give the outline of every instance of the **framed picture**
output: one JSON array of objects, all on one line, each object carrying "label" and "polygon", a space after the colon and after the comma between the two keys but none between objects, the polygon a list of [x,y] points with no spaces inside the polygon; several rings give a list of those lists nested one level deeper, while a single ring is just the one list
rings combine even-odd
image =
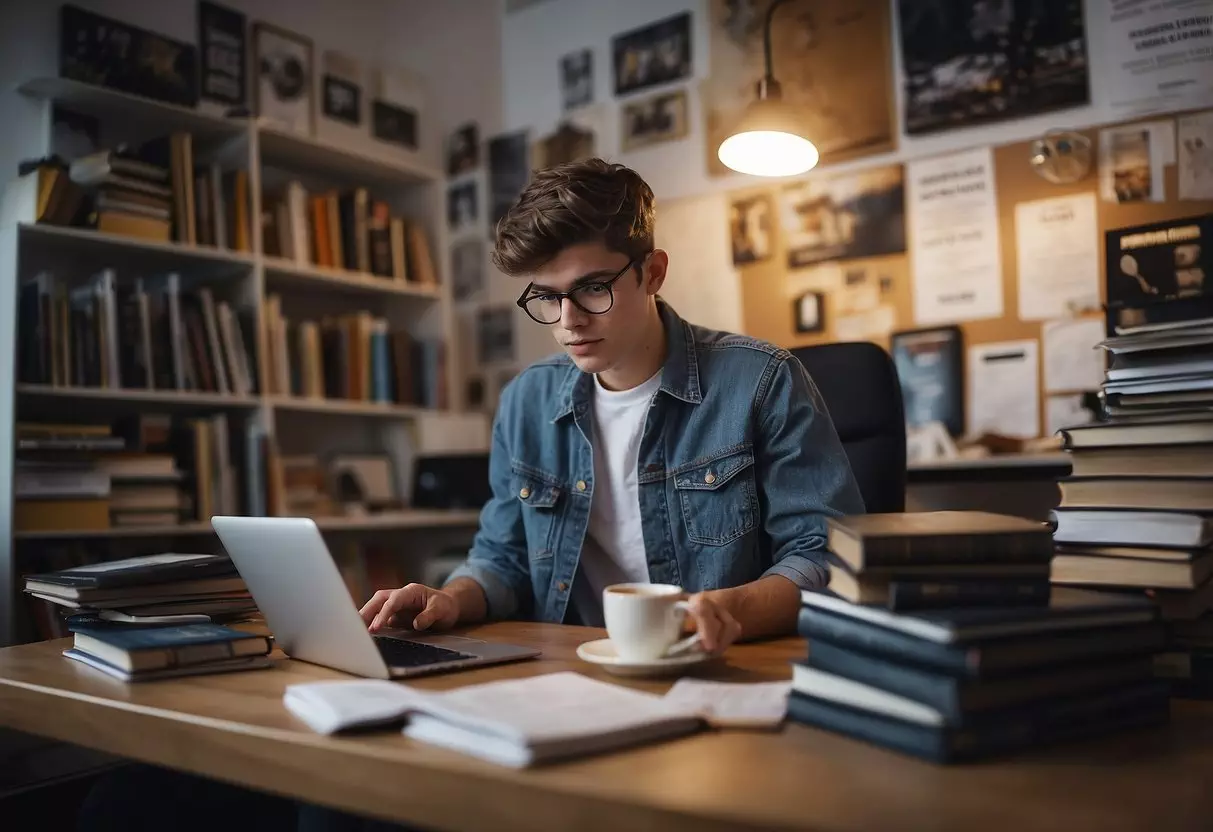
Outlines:
[{"label": "framed picture", "polygon": [[819,291],[810,291],[802,294],[795,299],[793,305],[794,326],[797,333],[804,334],[810,334],[821,333],[825,331],[825,294]]},{"label": "framed picture", "polygon": [[257,115],[289,131],[310,135],[314,132],[315,100],[313,83],[314,49],[310,39],[298,34],[258,20],[253,27],[253,42],[256,83],[254,88],[256,92],[255,107]]},{"label": "framed picture", "polygon": [[614,84],[615,95],[620,96],[657,85],[688,78],[692,72],[691,12],[685,12],[617,36],[612,41]]},{"label": "framed picture", "polygon": [[530,158],[529,135],[525,130],[492,137],[488,142],[488,189],[490,237],[495,238],[497,223],[509,210],[526,186],[530,178]]},{"label": "framed picture", "polygon": [[585,49],[563,56],[560,61],[562,102],[565,111],[590,104],[593,99],[593,54],[591,50]]},{"label": "framed picture", "polygon": [[200,68],[200,94],[202,98],[237,108],[245,107],[247,99],[247,74],[246,19],[243,13],[206,0],[199,0],[197,9]]},{"label": "framed picture", "polygon": [[323,115],[327,118],[355,128],[363,123],[363,104],[361,63],[357,58],[332,50],[326,50],[323,55],[322,100]]},{"label": "framed picture", "polygon": [[769,194],[761,194],[732,199],[729,210],[732,257],[734,265],[741,265],[766,259],[770,256],[773,245],[773,227],[775,223],[773,200]]},{"label": "framed picture", "polygon": [[448,226],[452,233],[457,235],[473,229],[476,225],[479,212],[477,187],[478,183],[474,180],[449,185],[447,206],[448,212]]},{"label": "framed picture", "polygon": [[890,340],[892,357],[898,374],[907,426],[920,427],[931,422],[940,422],[954,438],[964,433],[964,351],[963,334],[958,325],[894,332]]},{"label": "framed picture", "polygon": [[480,165],[479,150],[479,135],[478,126],[474,123],[467,123],[452,132],[447,138],[447,173],[449,177],[456,177],[476,169]]},{"label": "framed picture", "polygon": [[688,133],[688,104],[686,90],[680,90],[659,94],[625,104],[621,120],[621,149],[626,152],[661,143],[686,137]]}]

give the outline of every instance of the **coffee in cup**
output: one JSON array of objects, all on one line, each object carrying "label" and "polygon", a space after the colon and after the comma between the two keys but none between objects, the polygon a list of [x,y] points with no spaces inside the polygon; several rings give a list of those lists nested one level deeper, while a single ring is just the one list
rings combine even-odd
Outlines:
[{"label": "coffee in cup", "polygon": [[603,591],[603,612],[608,635],[617,655],[626,661],[651,661],[680,653],[696,645],[700,640],[698,634],[680,639],[684,622],[690,611],[690,604],[683,599],[683,588],[670,584],[627,583],[608,586]]}]

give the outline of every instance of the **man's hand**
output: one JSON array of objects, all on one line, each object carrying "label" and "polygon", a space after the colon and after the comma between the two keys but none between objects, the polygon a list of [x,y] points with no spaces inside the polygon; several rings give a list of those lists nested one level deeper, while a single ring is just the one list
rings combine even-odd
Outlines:
[{"label": "man's hand", "polygon": [[691,606],[691,618],[699,635],[702,648],[709,653],[721,653],[740,637],[742,629],[740,624],[729,611],[708,593],[698,593],[689,597],[688,601]]},{"label": "man's hand", "polygon": [[[459,602],[452,594],[416,583],[411,583],[399,589],[377,591],[359,612],[371,632],[375,632],[392,625],[398,617],[403,621],[410,620],[413,630],[448,629],[458,622],[460,611]],[[402,623],[395,626],[408,626]]]}]

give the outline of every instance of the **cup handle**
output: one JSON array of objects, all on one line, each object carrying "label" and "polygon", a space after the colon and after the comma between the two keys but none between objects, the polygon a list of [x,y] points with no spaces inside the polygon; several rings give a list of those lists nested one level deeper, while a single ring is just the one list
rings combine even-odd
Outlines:
[{"label": "cup handle", "polygon": [[[668,657],[676,656],[693,648],[700,644],[701,639],[700,634],[697,632],[690,636],[680,640],[671,645],[664,654]],[[680,624],[691,611],[691,605],[686,601],[677,601],[673,608],[674,614],[680,618]]]}]

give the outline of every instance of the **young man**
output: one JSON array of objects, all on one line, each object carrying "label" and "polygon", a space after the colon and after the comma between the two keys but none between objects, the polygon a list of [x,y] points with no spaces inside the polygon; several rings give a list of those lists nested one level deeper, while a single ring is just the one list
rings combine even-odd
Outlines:
[{"label": "young man", "polygon": [[372,632],[390,624],[423,629],[515,617],[602,626],[602,587],[625,580],[675,583],[691,593],[692,617],[705,649],[718,652],[736,640],[794,632],[802,589],[825,586],[825,516],[862,513],[862,499],[821,397],[801,364],[785,350],[752,338],[709,330],[686,323],[659,295],[670,265],[667,253],[654,247],[655,206],[651,188],[631,169],[592,158],[539,172],[498,226],[494,262],[502,272],[528,281],[518,301],[536,325],[547,326],[564,353],[532,364],[504,389],[494,425],[490,464],[492,493],[467,560],[439,590],[417,584],[377,592],[361,611]]}]

